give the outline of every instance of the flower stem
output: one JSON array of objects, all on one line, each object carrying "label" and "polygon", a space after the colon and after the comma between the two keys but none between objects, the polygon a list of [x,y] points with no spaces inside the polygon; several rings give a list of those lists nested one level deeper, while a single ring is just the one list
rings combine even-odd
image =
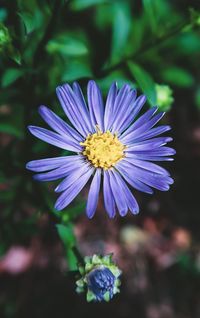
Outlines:
[{"label": "flower stem", "polygon": [[84,266],[85,264],[84,259],[77,247],[74,245],[72,248],[72,252],[73,252],[75,257],[77,260],[77,264]]}]

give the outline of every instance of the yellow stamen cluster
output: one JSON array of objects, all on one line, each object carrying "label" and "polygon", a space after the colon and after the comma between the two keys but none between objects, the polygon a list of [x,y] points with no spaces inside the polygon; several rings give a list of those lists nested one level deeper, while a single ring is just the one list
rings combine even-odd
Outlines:
[{"label": "yellow stamen cluster", "polygon": [[97,132],[91,135],[88,135],[85,141],[80,143],[80,145],[85,147],[83,153],[92,164],[97,168],[102,168],[106,170],[112,167],[119,161],[124,157],[124,151],[125,147],[119,140],[116,135],[117,134],[113,135],[110,131],[104,132],[104,133],[99,130]]}]

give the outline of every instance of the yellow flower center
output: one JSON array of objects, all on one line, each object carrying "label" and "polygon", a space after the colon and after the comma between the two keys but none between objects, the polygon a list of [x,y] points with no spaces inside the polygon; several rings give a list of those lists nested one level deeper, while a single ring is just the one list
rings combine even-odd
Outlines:
[{"label": "yellow flower center", "polygon": [[106,170],[112,167],[113,166],[124,157],[124,151],[125,147],[119,140],[116,135],[117,134],[113,135],[110,131],[104,132],[104,133],[99,130],[97,132],[91,135],[89,134],[84,142],[81,142],[80,145],[85,147],[83,153],[92,164],[97,168],[102,168]]}]

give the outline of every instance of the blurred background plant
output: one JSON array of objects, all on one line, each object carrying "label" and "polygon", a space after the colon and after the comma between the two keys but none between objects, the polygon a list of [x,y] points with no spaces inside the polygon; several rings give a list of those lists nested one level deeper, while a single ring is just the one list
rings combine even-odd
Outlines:
[{"label": "blurred background plant", "polygon": [[[199,166],[200,150],[200,124],[199,120],[200,98],[200,9],[198,1],[134,0],[28,0],[2,0],[0,8],[0,86],[0,144],[1,148],[0,173],[0,256],[0,317],[64,317],[75,301],[82,305],[74,310],[76,314],[91,316],[96,309],[95,305],[88,308],[83,299],[75,295],[75,287],[70,275],[66,276],[65,258],[69,269],[76,270],[76,260],[71,249],[77,243],[83,254],[114,252],[124,272],[124,289],[109,307],[100,307],[99,315],[115,312],[116,317],[128,317],[134,313],[138,318],[177,317],[195,318],[200,316],[200,262],[199,209],[200,170]],[[59,115],[63,116],[55,95],[55,87],[65,82],[79,81],[84,88],[89,78],[95,79],[103,90],[104,98],[111,83],[116,80],[120,86],[127,82],[148,97],[148,107],[157,104],[161,110],[168,111],[164,121],[172,126],[177,154],[175,163],[169,166],[176,181],[169,193],[157,193],[152,197],[135,192],[141,207],[141,216],[110,221],[101,212],[103,206],[100,200],[97,216],[90,222],[83,216],[86,192],[73,205],[58,214],[53,208],[55,197],[51,185],[37,184],[25,169],[25,163],[31,159],[50,157],[60,154],[59,150],[31,137],[27,130],[27,124],[41,124],[37,109],[42,103],[53,108]],[[59,236],[64,243],[66,254],[62,252]]]}]

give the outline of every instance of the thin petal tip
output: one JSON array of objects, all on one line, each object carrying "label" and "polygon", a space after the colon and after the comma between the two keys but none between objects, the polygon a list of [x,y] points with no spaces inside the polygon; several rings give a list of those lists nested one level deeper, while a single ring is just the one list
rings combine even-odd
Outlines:
[{"label": "thin petal tip", "polygon": [[33,175],[33,179],[36,181],[42,181],[40,177],[40,175],[36,174],[37,175]]},{"label": "thin petal tip", "polygon": [[95,213],[91,214],[86,211],[86,214],[89,220],[90,219],[91,220],[94,216]]},{"label": "thin petal tip", "polygon": [[36,126],[30,125],[26,127],[28,128],[28,129],[31,134],[34,130],[35,130]]},{"label": "thin petal tip", "polygon": [[27,163],[26,162],[25,168],[28,170],[32,170],[32,163],[31,165],[32,161],[31,161]]},{"label": "thin petal tip", "polygon": [[56,202],[54,206],[55,210],[60,211],[64,208],[60,205],[60,204]]},{"label": "thin petal tip", "polygon": [[139,208],[133,211],[130,212],[134,215],[135,215],[139,214],[140,210],[139,212]]},{"label": "thin petal tip", "polygon": [[58,193],[61,192],[60,189],[59,184],[54,190],[54,192]]},{"label": "thin petal tip", "polygon": [[40,113],[45,110],[49,110],[48,109],[45,105],[40,105],[38,109],[39,114]]}]

